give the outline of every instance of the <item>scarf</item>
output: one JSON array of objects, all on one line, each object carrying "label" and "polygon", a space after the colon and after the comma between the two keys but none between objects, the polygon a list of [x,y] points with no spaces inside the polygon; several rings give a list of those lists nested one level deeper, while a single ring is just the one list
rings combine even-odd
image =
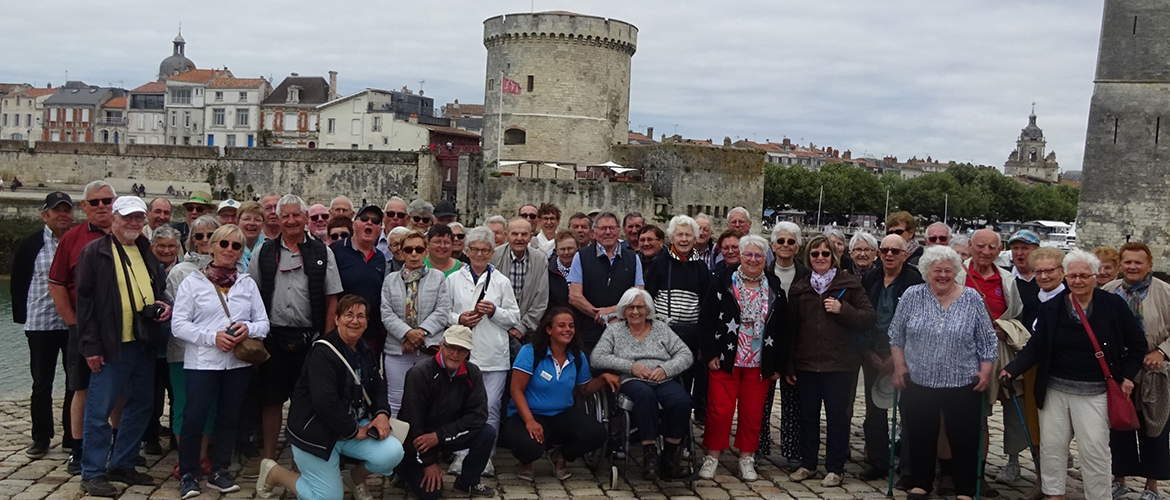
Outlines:
[{"label": "scarf", "polygon": [[236,282],[238,274],[237,268],[234,266],[222,267],[210,262],[204,269],[205,276],[214,284],[222,289],[230,289]]},{"label": "scarf", "polygon": [[558,271],[562,276],[567,277],[570,271],[570,267],[564,266],[559,258],[554,258]]},{"label": "scarf", "polygon": [[1137,320],[1138,324],[1142,326],[1143,332],[1145,328],[1142,303],[1147,295],[1153,278],[1152,273],[1148,273],[1142,279],[1131,285],[1127,284],[1123,281],[1122,286],[1118,289]]},{"label": "scarf", "polygon": [[830,268],[830,270],[824,274],[819,274],[814,271],[810,276],[811,285],[818,295],[825,294],[836,275],[837,268]]},{"label": "scarf", "polygon": [[403,269],[401,275],[406,289],[405,306],[403,321],[408,324],[411,328],[418,328],[419,320],[418,315],[417,303],[419,295],[418,290],[421,280],[427,272],[427,268],[423,266],[412,271]]},{"label": "scarf", "polygon": [[905,250],[908,255],[913,255],[921,246],[916,239],[911,239],[906,245],[906,250]]}]

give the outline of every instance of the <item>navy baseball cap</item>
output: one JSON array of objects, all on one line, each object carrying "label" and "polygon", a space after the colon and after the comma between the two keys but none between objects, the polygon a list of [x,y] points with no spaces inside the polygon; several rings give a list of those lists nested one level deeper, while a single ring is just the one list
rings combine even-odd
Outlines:
[{"label": "navy baseball cap", "polygon": [[42,210],[49,210],[55,208],[62,203],[68,204],[72,209],[74,205],[69,195],[63,192],[57,191],[46,196]]}]

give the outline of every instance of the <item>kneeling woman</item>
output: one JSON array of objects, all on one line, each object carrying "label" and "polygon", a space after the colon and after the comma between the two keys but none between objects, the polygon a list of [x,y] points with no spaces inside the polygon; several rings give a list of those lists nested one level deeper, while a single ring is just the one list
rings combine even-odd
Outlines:
[{"label": "kneeling woman", "polygon": [[510,391],[511,397],[505,431],[513,454],[522,464],[517,476],[528,481],[533,481],[532,463],[542,456],[547,446],[551,447],[550,456],[556,477],[563,481],[571,476],[566,464],[602,446],[607,434],[601,423],[574,406],[574,390],[580,387],[585,395],[592,394],[606,385],[616,392],[619,387],[619,377],[614,374],[604,374],[595,379],[591,378],[589,363],[581,348],[581,340],[575,336],[573,314],[568,308],[558,307],[550,310],[532,335],[531,343],[522,347],[514,361]]},{"label": "kneeling woman", "polygon": [[281,467],[271,459],[263,459],[256,485],[258,498],[270,498],[273,486],[282,485],[299,498],[305,500],[339,500],[344,496],[339,464],[341,454],[365,462],[350,472],[356,485],[362,485],[368,474],[390,475],[404,455],[401,444],[391,437],[386,383],[378,371],[375,355],[360,338],[367,327],[368,303],[357,295],[345,295],[337,303],[337,328],[313,344],[291,398],[286,436],[293,449],[293,455],[300,474]]}]

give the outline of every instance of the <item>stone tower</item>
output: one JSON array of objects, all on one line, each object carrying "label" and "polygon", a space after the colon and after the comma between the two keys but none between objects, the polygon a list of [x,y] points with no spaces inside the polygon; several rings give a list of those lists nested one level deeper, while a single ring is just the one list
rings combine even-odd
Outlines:
[{"label": "stone tower", "polygon": [[1046,142],[1042,131],[1036,124],[1037,117],[1033,106],[1032,112],[1029,117],[1029,123],[1022,131],[1018,138],[1016,148],[1010,155],[1004,166],[1004,174],[1011,177],[1026,176],[1044,180],[1052,183],[1059,182],[1059,166],[1056,160],[1055,151],[1045,154]]},{"label": "stone tower", "polygon": [[[484,43],[487,49],[483,142],[485,163],[494,163],[497,159],[551,162],[582,166],[603,163],[611,159],[610,147],[627,143],[631,59],[636,49],[638,28],[621,21],[560,11],[497,16],[484,21]],[[520,94],[501,93],[501,75],[519,84]],[[499,141],[502,94],[503,140]],[[497,151],[502,141],[502,152]]]},{"label": "stone tower", "polygon": [[1090,105],[1078,215],[1078,247],[1089,249],[1102,245],[1117,247],[1129,240],[1147,243],[1153,251],[1155,270],[1170,270],[1170,240],[1167,235],[1170,218],[1170,136],[1170,3],[1160,0],[1106,0],[1104,10],[1093,96]]}]

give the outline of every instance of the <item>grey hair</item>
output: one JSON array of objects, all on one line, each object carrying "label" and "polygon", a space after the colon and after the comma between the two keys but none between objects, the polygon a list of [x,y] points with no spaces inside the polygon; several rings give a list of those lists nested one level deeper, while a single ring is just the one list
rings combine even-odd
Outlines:
[{"label": "grey hair", "polygon": [[491,224],[500,224],[506,228],[507,226],[507,220],[503,216],[499,215],[494,215],[488,218],[487,218],[484,224],[485,226]]},{"label": "grey hair", "polygon": [[700,219],[706,220],[709,224],[711,221],[710,217],[707,214],[703,213],[699,213],[694,216],[694,218],[696,222]]},{"label": "grey hair", "polygon": [[674,233],[680,225],[686,225],[692,228],[693,233],[692,236],[697,239],[699,235],[700,229],[698,222],[695,219],[685,215],[676,215],[669,221],[666,233],[667,239],[671,239]]},{"label": "grey hair", "polygon": [[411,228],[404,226],[399,226],[394,228],[388,233],[387,238],[392,237],[401,234],[406,234],[412,232]]},{"label": "grey hair", "polygon": [[456,228],[458,228],[462,230],[467,231],[465,227],[465,226],[458,222],[453,222],[446,225],[453,230]]},{"label": "grey hair", "polygon": [[331,200],[330,207],[339,200],[344,202],[348,205],[350,210],[353,210],[354,207],[352,201],[347,197],[343,195],[338,196]]},{"label": "grey hair", "polygon": [[1100,260],[1095,254],[1079,249],[1074,249],[1067,254],[1064,258],[1062,264],[1065,273],[1068,274],[1070,265],[1079,262],[1087,264],[1089,266],[1091,273],[1096,274],[1099,272],[1100,264]]},{"label": "grey hair", "polygon": [[405,200],[398,196],[392,196],[387,202],[384,207],[384,210],[388,210],[389,208],[390,203],[397,201],[402,203],[404,206],[408,203]]},{"label": "grey hair", "polygon": [[845,235],[840,229],[831,228],[823,231],[823,235],[827,237],[834,237],[843,242],[844,243],[848,243],[849,240],[845,237]]},{"label": "grey hair", "polygon": [[728,213],[728,218],[730,218],[730,214],[741,213],[749,220],[751,220],[750,213],[747,209],[741,206],[738,206],[731,209]]},{"label": "grey hair", "polygon": [[952,237],[952,232],[950,226],[942,222],[937,222],[930,224],[925,231],[929,232],[931,228],[941,227],[946,229],[946,234],[949,239],[951,235]]},{"label": "grey hair", "polygon": [[282,217],[283,215],[282,206],[297,205],[303,214],[307,214],[308,208],[305,201],[299,196],[292,194],[285,194],[278,201],[276,209],[278,217]]},{"label": "grey hair", "polygon": [[970,242],[970,238],[964,235],[959,235],[951,238],[950,247],[960,246],[969,246]]},{"label": "grey hair", "polygon": [[469,249],[471,244],[477,242],[482,242],[487,244],[491,248],[495,248],[495,243],[494,234],[491,229],[484,226],[480,226],[470,229],[467,233],[465,239],[465,248]]},{"label": "grey hair", "polygon": [[848,241],[848,247],[851,252],[854,249],[858,243],[863,241],[871,246],[876,251],[879,247],[879,243],[874,236],[864,231],[859,231]]},{"label": "grey hair", "polygon": [[638,297],[642,297],[647,307],[647,318],[654,318],[656,313],[654,302],[649,292],[637,287],[632,287],[625,291],[616,305],[615,309],[615,313],[617,317],[624,320],[625,309]]},{"label": "grey hair", "polygon": [[221,225],[217,217],[213,215],[205,215],[201,216],[191,223],[185,246],[185,247],[190,253],[196,250],[194,235],[201,228],[210,228],[213,232],[218,229]]},{"label": "grey hair", "polygon": [[169,225],[163,225],[153,231],[151,238],[152,245],[163,239],[175,239],[177,243],[181,235],[176,229]]},{"label": "grey hair", "polygon": [[919,260],[918,269],[923,270],[924,274],[929,273],[933,265],[940,263],[949,263],[953,268],[956,273],[963,270],[963,264],[957,252],[948,246],[938,245],[926,247],[922,255]]},{"label": "grey hair", "polygon": [[780,232],[786,232],[795,236],[798,248],[802,243],[801,228],[795,223],[788,221],[782,221],[777,223],[773,229],[770,241],[775,242]]},{"label": "grey hair", "polygon": [[116,199],[117,195],[116,190],[109,184],[102,180],[96,180],[87,184],[83,190],[83,197],[87,198],[90,193],[97,191],[103,188],[109,188]]},{"label": "grey hair", "polygon": [[766,239],[759,235],[753,234],[748,234],[743,236],[739,240],[738,245],[741,255],[746,252],[747,246],[752,245],[758,246],[761,251],[767,252],[768,247],[768,243]]},{"label": "grey hair", "polygon": [[409,216],[418,216],[425,215],[429,217],[433,217],[434,207],[431,203],[420,199],[412,200],[408,206],[407,212]]}]

